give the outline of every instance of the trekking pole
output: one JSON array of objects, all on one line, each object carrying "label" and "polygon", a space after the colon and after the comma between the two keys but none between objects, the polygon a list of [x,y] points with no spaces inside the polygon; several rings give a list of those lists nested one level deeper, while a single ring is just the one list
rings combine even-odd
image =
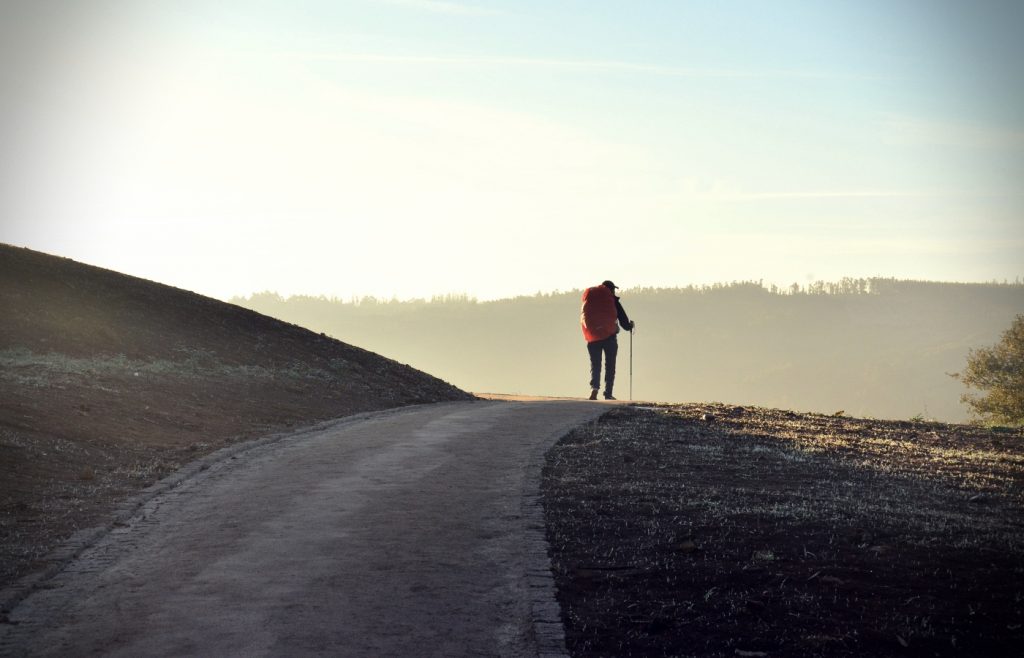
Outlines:
[{"label": "trekking pole", "polygon": [[633,399],[633,390],[632,392],[633,384],[633,335],[634,331],[631,327],[630,332],[630,362],[629,373],[630,377],[629,394],[629,400],[632,401]]}]

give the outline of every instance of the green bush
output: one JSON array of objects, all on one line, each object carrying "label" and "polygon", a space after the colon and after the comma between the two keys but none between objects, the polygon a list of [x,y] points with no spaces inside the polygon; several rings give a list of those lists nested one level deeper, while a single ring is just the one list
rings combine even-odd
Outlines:
[{"label": "green bush", "polygon": [[965,371],[954,375],[966,385],[983,391],[982,395],[963,394],[962,399],[980,419],[996,424],[1015,425],[1024,425],[1024,315],[1018,315],[1011,326],[1002,336],[1001,340],[993,347],[970,350]]}]

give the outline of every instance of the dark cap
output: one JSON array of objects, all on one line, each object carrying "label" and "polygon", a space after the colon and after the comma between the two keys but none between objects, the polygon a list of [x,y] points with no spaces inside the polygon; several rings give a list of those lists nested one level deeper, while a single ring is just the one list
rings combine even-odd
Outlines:
[{"label": "dark cap", "polygon": [[610,280],[606,280],[602,282],[602,285],[609,288],[613,290],[614,290],[618,287]]}]

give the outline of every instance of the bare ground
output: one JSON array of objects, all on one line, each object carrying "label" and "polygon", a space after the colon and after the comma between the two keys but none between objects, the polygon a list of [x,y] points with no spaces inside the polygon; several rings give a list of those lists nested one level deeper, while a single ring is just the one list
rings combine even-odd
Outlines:
[{"label": "bare ground", "polygon": [[566,437],[549,454],[542,484],[548,537],[570,653],[574,656],[1019,656],[1024,640],[1024,435],[1020,430],[995,430],[953,425],[856,419],[717,405],[678,405],[644,409],[618,408]]},{"label": "bare ground", "polygon": [[472,399],[471,395],[415,369],[323,335],[193,293],[25,249],[0,244],[0,590],[25,575],[50,568],[53,549],[78,530],[108,524],[112,508],[184,464],[233,443],[327,419],[418,403]]}]

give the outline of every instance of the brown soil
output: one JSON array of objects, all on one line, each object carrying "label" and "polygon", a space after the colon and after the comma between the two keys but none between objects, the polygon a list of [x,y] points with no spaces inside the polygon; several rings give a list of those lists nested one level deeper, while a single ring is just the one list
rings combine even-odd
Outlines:
[{"label": "brown soil", "polygon": [[621,407],[565,438],[549,453],[542,483],[548,536],[569,648],[573,656],[1020,656],[1024,635],[1024,432],[927,423],[865,420],[716,405],[681,405],[642,409]]},{"label": "brown soil", "polygon": [[0,589],[26,574],[46,568],[52,550],[76,530],[104,524],[116,504],[192,460],[234,442],[330,418],[403,405],[473,397],[433,377],[370,352],[251,311],[181,290],[24,249],[0,246]]}]

